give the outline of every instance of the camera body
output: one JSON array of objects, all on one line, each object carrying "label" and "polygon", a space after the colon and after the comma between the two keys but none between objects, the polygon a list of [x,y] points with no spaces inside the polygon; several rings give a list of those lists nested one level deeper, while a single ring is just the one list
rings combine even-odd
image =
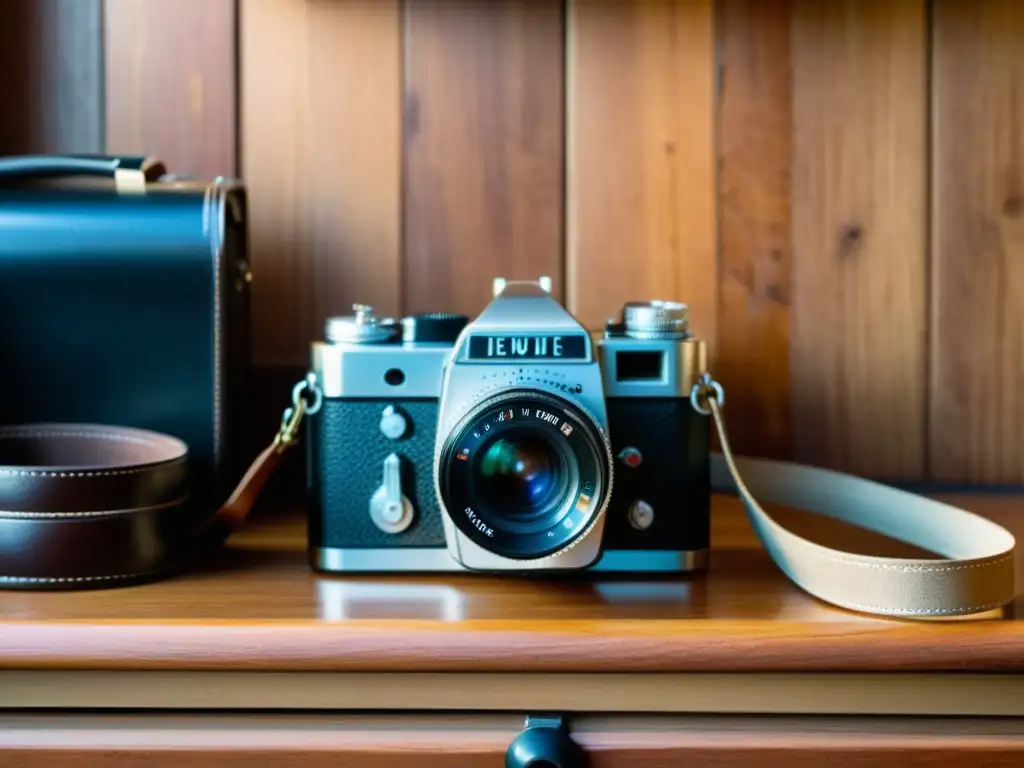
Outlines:
[{"label": "camera body", "polygon": [[630,302],[596,339],[537,282],[498,282],[494,299],[475,320],[443,313],[392,320],[375,317],[370,308],[356,305],[354,315],[328,319],[325,340],[312,343],[312,377],[322,396],[322,407],[308,418],[309,559],[316,570],[334,573],[446,572],[456,571],[537,573],[583,571],[634,573],[681,573],[705,568],[709,543],[709,420],[691,407],[690,393],[706,366],[705,343],[689,333],[686,306],[663,302]]}]

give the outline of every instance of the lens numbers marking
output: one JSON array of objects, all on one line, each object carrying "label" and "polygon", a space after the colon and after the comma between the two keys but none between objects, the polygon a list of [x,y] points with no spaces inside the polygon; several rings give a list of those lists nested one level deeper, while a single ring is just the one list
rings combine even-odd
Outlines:
[{"label": "lens numbers marking", "polygon": [[560,421],[558,417],[545,411],[538,409],[536,412],[536,418],[551,424],[557,427]]},{"label": "lens numbers marking", "polygon": [[511,409],[506,411],[503,411],[498,414],[496,419],[499,423],[507,421],[511,421],[514,417],[514,413]]},{"label": "lens numbers marking", "polygon": [[470,507],[466,507],[464,511],[471,524],[477,529],[489,537],[494,537],[494,530],[485,524]]}]

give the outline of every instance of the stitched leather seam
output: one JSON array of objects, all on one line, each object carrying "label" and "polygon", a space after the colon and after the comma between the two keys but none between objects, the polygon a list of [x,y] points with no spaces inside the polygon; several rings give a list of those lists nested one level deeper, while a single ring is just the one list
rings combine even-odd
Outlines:
[{"label": "stitched leather seam", "polygon": [[[64,478],[77,478],[122,476],[149,472],[154,470],[155,466],[148,466],[121,470],[92,470],[73,472],[56,472],[50,471],[28,470],[0,469],[0,476],[37,477]],[[161,464],[161,466],[168,466],[183,463],[184,459],[180,459],[168,464]]]},{"label": "stitched leather seam", "polygon": [[96,581],[111,581],[129,578],[134,578],[151,575],[160,571],[148,572],[96,576],[74,577],[21,577],[0,575],[0,583],[76,583]]},{"label": "stitched leather seam", "polygon": [[847,606],[855,609],[888,613],[893,614],[938,615],[972,613],[990,610],[1002,606],[1004,602],[996,602],[987,604],[949,609],[920,609],[900,608],[849,603]]},{"label": "stitched leather seam", "polygon": [[70,437],[94,440],[108,440],[120,442],[126,442],[151,446],[160,445],[155,441],[132,435],[121,435],[114,433],[98,433],[63,431],[54,432],[23,431],[25,432],[8,432],[0,433],[0,439],[39,439],[57,437]]},{"label": "stitched leather seam", "polygon": [[928,573],[947,572],[981,568],[987,568],[1013,560],[1013,555],[1005,555],[994,560],[978,563],[950,566],[903,566],[864,562],[850,559],[833,557],[826,555],[819,555],[820,559],[841,564],[869,568],[905,572],[915,572]]},{"label": "stitched leather seam", "polygon": [[7,519],[72,519],[86,517],[115,517],[176,508],[186,503],[191,499],[189,495],[184,496],[161,504],[125,509],[63,512],[48,512],[14,511],[0,510],[0,521]]}]

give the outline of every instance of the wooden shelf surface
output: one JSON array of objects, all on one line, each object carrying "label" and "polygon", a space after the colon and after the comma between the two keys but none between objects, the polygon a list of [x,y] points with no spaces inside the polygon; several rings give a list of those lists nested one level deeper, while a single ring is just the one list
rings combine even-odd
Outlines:
[{"label": "wooden shelf surface", "polygon": [[[814,599],[789,582],[758,545],[736,498],[716,497],[713,512],[712,563],[707,573],[676,579],[591,579],[551,582],[475,576],[341,578],[314,574],[306,562],[304,519],[299,513],[256,521],[231,539],[228,548],[204,568],[149,585],[98,591],[48,593],[0,591],[0,669],[472,672],[819,672],[1004,671],[1024,669],[1024,597],[1005,610],[966,619],[925,621],[880,619],[833,608]],[[853,550],[887,554],[908,553],[905,546],[793,511],[777,510],[799,533]],[[1016,494],[942,497],[1002,523],[1024,539],[1024,498]]]}]

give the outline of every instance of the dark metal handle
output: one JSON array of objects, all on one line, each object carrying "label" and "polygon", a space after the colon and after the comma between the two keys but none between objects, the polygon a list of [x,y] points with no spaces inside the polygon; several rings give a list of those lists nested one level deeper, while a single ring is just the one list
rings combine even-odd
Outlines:
[{"label": "dark metal handle", "polygon": [[144,175],[148,181],[167,173],[165,165],[159,160],[143,156],[41,155],[20,155],[18,156],[0,157],[0,179],[9,178],[41,178],[59,176],[97,176],[116,179],[118,174],[126,172]]},{"label": "dark metal handle", "polygon": [[506,768],[587,768],[587,759],[584,750],[571,737],[564,719],[557,716],[548,716],[538,717],[532,716],[527,718],[525,730],[516,736],[506,751],[505,764]]}]

